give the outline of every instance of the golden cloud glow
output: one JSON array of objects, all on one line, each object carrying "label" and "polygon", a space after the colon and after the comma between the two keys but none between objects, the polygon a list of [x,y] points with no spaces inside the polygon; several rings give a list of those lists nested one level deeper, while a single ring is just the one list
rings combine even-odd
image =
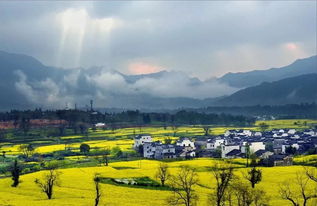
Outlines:
[{"label": "golden cloud glow", "polygon": [[162,69],[161,67],[154,65],[147,64],[142,62],[135,62],[137,63],[132,63],[128,66],[130,74],[147,74],[161,71]]}]

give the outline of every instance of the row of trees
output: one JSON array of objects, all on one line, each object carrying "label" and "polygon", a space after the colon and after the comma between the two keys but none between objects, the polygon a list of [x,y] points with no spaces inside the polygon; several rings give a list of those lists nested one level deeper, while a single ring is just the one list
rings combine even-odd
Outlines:
[{"label": "row of trees", "polygon": [[237,107],[239,106],[225,107],[210,107],[198,109],[193,109],[193,111],[212,113],[227,113],[235,115],[240,115],[259,116],[268,117],[273,116],[279,118],[296,119],[317,118],[317,103],[303,103],[302,104],[298,104],[276,105],[263,105],[247,106],[243,106]]},{"label": "row of trees", "polygon": [[[47,171],[43,174],[42,178],[37,178],[33,181],[47,197],[48,199],[52,199],[54,192],[55,185],[56,186],[60,186],[61,181],[60,180],[60,175],[62,174],[58,169],[58,164],[55,162],[49,162],[47,165],[46,169]],[[11,173],[12,179],[13,182],[11,186],[13,187],[17,187],[20,183],[20,176],[22,171],[22,167],[18,162],[16,159],[9,169]],[[101,190],[101,178],[100,176],[97,172],[93,178],[93,180],[95,187],[95,194],[96,192],[95,201],[95,206],[98,206],[102,195]]]},{"label": "row of trees", "polygon": [[[264,206],[269,205],[270,198],[268,197],[263,189],[254,187],[262,180],[262,171],[255,167],[252,168],[242,175],[242,178],[234,174],[234,170],[230,163],[218,163],[212,168],[211,173],[215,181],[214,187],[210,188],[209,202],[211,205],[222,206],[226,205],[251,206]],[[166,185],[166,181],[170,181],[170,186],[172,187],[173,195],[166,200],[169,205],[177,205],[192,206],[197,204],[198,199],[198,195],[194,187],[199,184],[198,174],[194,169],[187,166],[183,166],[176,175],[171,175],[167,164],[161,163],[155,177],[161,181],[162,186]],[[282,198],[289,201],[294,206],[306,206],[310,200],[317,198],[316,190],[317,188],[317,176],[316,169],[305,168],[303,172],[296,173],[295,183],[291,185],[290,181],[281,183],[278,190]],[[316,184],[311,184],[311,182],[315,182]]]},{"label": "row of trees", "polygon": [[30,125],[30,119],[41,119],[62,120],[66,120],[68,124],[67,127],[73,127],[82,123],[93,124],[99,122],[104,122],[110,125],[115,124],[126,123],[132,125],[144,125],[151,124],[152,122],[170,125],[179,124],[207,124],[230,125],[249,125],[254,123],[255,119],[253,118],[240,115],[220,114],[202,113],[194,111],[189,111],[183,110],[175,112],[169,113],[164,112],[160,113],[159,112],[145,113],[135,110],[124,111],[119,113],[106,113],[78,110],[49,110],[43,111],[39,109],[34,110],[20,111],[15,110],[8,112],[4,112],[0,113],[0,121],[13,121],[16,126],[20,125],[21,129],[29,129]]}]

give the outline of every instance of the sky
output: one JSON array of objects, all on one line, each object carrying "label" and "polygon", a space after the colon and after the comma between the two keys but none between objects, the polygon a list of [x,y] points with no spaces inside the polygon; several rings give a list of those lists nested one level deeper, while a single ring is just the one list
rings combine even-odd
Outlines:
[{"label": "sky", "polygon": [[64,68],[87,68],[95,66],[100,66],[106,69],[119,71],[126,74],[140,74],[156,72],[163,70],[183,72],[191,76],[206,79],[213,77],[218,77],[228,72],[239,72],[257,69],[266,69],[288,65],[297,59],[311,56],[316,54],[316,1],[144,1],[85,1],[69,2],[57,1],[53,2],[39,1],[29,1],[25,2],[13,1],[0,1],[0,49],[9,52],[26,54],[36,58],[46,65]]}]

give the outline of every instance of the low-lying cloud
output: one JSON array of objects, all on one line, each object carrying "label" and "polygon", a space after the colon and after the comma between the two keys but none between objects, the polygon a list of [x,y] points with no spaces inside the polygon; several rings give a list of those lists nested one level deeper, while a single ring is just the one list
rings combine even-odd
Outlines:
[{"label": "low-lying cloud", "polygon": [[[21,71],[15,72],[19,80],[15,83],[16,89],[31,102],[37,104],[39,103],[46,107],[62,107],[66,104],[72,105],[76,104],[85,105],[91,99],[95,100],[98,107],[102,107],[109,106],[116,107],[116,103],[122,98],[141,97],[170,98],[183,97],[200,99],[216,97],[230,94],[237,90],[225,84],[218,82],[216,78],[206,81],[202,81],[197,78],[192,78],[182,72],[168,72],[164,71],[154,74],[135,76],[124,75],[116,71],[106,70],[100,68],[96,69],[84,69],[60,70],[63,74],[63,78],[57,78],[49,77],[35,81],[30,81],[26,74]],[[121,102],[121,105],[129,106],[129,102]]]}]

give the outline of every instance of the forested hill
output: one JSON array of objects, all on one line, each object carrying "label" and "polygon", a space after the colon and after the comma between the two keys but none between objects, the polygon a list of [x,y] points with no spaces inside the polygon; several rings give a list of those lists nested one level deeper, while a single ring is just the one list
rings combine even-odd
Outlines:
[{"label": "forested hill", "polygon": [[273,105],[294,104],[306,102],[317,102],[317,94],[316,90],[317,86],[317,74],[308,74],[285,79],[270,83],[263,83],[257,86],[251,87],[244,89],[240,90],[237,92],[216,102],[216,105],[227,106],[240,106],[263,105]]},{"label": "forested hill", "polygon": [[225,74],[224,76],[219,79],[220,81],[228,84],[234,87],[243,88],[257,85],[263,82],[268,82],[277,81],[286,78],[312,73],[317,73],[317,55],[306,58],[297,60],[291,64],[283,67],[277,68],[273,68],[266,70],[256,70],[248,72],[230,73]]}]

